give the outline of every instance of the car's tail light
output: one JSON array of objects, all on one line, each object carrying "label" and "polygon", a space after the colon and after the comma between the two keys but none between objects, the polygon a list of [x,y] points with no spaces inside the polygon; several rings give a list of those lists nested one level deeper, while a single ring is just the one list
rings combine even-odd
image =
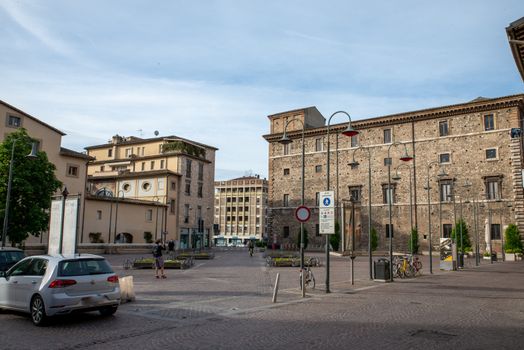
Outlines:
[{"label": "car's tail light", "polygon": [[58,279],[53,281],[52,281],[49,286],[49,288],[62,288],[74,285],[77,283],[75,280],[69,279]]},{"label": "car's tail light", "polygon": [[114,283],[118,283],[119,279],[117,275],[111,275],[113,276],[109,276],[107,279],[108,282]]}]

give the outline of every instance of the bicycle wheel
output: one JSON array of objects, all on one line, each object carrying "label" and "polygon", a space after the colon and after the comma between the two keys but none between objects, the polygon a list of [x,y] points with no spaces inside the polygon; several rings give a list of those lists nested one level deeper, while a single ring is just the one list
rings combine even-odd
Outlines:
[{"label": "bicycle wheel", "polygon": [[399,264],[393,264],[393,276],[394,278],[399,277],[400,277],[400,268]]},{"label": "bicycle wheel", "polygon": [[310,278],[309,287],[313,289],[315,289],[316,281],[315,283],[315,278],[312,272],[312,271],[309,272]]}]

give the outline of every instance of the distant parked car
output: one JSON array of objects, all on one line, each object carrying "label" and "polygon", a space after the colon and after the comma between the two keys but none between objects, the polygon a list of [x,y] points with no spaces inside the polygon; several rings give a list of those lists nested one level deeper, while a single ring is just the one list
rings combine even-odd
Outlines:
[{"label": "distant parked car", "polygon": [[38,326],[45,324],[50,316],[65,314],[80,311],[92,311],[97,310],[103,315],[111,315],[115,313],[120,303],[120,293],[118,277],[113,271],[108,262],[102,257],[90,254],[74,255],[44,255],[27,257],[17,263],[6,272],[0,272],[0,308],[16,310],[30,313],[32,322]]},{"label": "distant parked car", "polygon": [[15,264],[21,260],[25,257],[23,250],[17,248],[7,247],[0,247],[0,271],[6,271]]}]

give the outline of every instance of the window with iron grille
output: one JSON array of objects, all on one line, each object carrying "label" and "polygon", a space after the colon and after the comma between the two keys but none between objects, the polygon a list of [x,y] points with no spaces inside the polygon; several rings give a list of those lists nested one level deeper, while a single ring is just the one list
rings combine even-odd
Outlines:
[{"label": "window with iron grille", "polygon": [[450,163],[450,153],[441,153],[443,154],[439,154],[439,163],[442,164]]},{"label": "window with iron grille", "polygon": [[315,151],[317,151],[318,152],[323,150],[323,139],[321,138],[316,138],[315,141]]},{"label": "window with iron grille", "polygon": [[501,175],[496,177],[487,177],[485,178],[486,198],[489,200],[501,199],[501,191],[502,179]]},{"label": "window with iron grille", "polygon": [[501,239],[501,235],[500,224],[491,224],[491,239],[494,240],[499,240]]},{"label": "window with iron grille", "polygon": [[394,183],[393,185],[392,183],[390,188],[388,188],[388,184],[384,184],[383,186],[382,184],[383,203],[384,204],[394,203],[395,201],[395,188]]},{"label": "window with iron grille", "polygon": [[361,186],[349,186],[349,196],[350,200],[357,202],[361,201]]},{"label": "window with iron grille", "polygon": [[452,200],[451,196],[452,194],[452,181],[450,180],[443,180],[439,182],[440,196],[440,201],[443,202],[448,202]]},{"label": "window with iron grille", "polygon": [[488,160],[493,159],[497,159],[497,150],[496,148],[492,148],[490,149],[486,149],[486,159]]}]

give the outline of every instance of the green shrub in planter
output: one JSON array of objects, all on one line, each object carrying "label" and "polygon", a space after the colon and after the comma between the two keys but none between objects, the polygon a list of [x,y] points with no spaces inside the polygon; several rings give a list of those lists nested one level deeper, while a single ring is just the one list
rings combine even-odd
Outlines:
[{"label": "green shrub in planter", "polygon": [[520,235],[518,228],[515,224],[510,224],[505,231],[504,236],[505,234],[505,241],[504,248],[506,253],[523,253],[523,247]]}]

